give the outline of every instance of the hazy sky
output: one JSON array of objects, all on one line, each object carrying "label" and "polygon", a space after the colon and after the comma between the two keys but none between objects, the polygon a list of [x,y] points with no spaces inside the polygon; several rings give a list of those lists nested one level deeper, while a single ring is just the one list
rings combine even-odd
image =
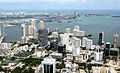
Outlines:
[{"label": "hazy sky", "polygon": [[37,9],[120,9],[120,0],[0,0],[0,9],[32,9],[30,10]]}]

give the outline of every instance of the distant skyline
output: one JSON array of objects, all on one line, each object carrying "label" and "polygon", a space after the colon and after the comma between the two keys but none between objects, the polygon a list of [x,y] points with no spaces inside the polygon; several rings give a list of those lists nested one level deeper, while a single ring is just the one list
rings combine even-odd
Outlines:
[{"label": "distant skyline", "polygon": [[93,10],[98,9],[98,10],[103,9],[107,9],[112,10],[112,9],[116,10],[120,10],[120,0],[3,0],[1,1],[0,2],[0,10],[4,10],[11,9],[9,10],[14,9],[18,9],[22,10],[27,9],[25,10],[29,9],[27,10],[42,9],[95,9]]}]

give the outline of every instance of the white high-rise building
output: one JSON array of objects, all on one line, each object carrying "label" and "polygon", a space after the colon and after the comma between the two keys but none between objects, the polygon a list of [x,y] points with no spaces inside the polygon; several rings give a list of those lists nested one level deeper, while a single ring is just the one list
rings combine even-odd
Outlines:
[{"label": "white high-rise building", "polygon": [[82,47],[86,47],[86,43],[88,39],[89,38],[84,37],[82,40]]},{"label": "white high-rise building", "polygon": [[56,59],[54,59],[50,56],[46,58],[42,61],[42,68],[43,72],[41,73],[56,73]]},{"label": "white high-rise building", "polygon": [[99,61],[101,61],[103,58],[103,52],[101,50],[100,46],[96,46],[96,51],[94,53],[94,60]]},{"label": "white high-rise building", "polygon": [[68,35],[70,32],[70,28],[66,28],[65,31]]},{"label": "white high-rise building", "polygon": [[72,36],[72,41],[70,42],[72,42],[73,54],[78,55],[80,55],[80,50],[81,40],[79,38],[73,37]]},{"label": "white high-rise building", "polygon": [[69,39],[70,39],[68,34],[64,33],[65,34],[60,34],[61,42],[62,45],[66,45],[69,44]]},{"label": "white high-rise building", "polygon": [[85,36],[85,31],[82,31],[74,29],[73,31],[73,35],[76,36]]},{"label": "white high-rise building", "polygon": [[24,24],[21,25],[22,29],[22,32],[23,36],[26,36],[26,25]]},{"label": "white high-rise building", "polygon": [[40,29],[44,29],[44,21],[40,21],[39,28]]},{"label": "white high-rise building", "polygon": [[92,40],[85,37],[82,39],[82,47],[86,47],[86,49],[92,49],[93,47],[93,41]]},{"label": "white high-rise building", "polygon": [[92,49],[93,43],[94,42],[90,39],[88,39],[86,43],[86,49]]},{"label": "white high-rise building", "polygon": [[80,30],[78,25],[76,25],[75,24],[74,29],[79,30]]},{"label": "white high-rise building", "polygon": [[72,37],[72,42],[71,40],[72,44],[75,48],[80,47],[81,43],[81,40],[80,39],[76,37]]},{"label": "white high-rise building", "polygon": [[65,34],[60,34],[61,42],[62,45],[66,45],[66,50],[68,51],[72,51],[72,49],[69,44],[70,44],[70,39],[68,34],[64,33]]}]

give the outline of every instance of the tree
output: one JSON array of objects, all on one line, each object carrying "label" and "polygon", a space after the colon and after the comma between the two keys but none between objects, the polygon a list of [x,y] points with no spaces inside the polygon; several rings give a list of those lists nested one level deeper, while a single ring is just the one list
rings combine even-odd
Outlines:
[{"label": "tree", "polygon": [[11,73],[21,73],[21,71],[22,71],[20,67],[16,67]]}]

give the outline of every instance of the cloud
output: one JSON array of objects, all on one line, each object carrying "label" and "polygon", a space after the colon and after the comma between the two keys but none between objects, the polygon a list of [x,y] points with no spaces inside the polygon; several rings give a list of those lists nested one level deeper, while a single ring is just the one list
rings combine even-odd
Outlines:
[{"label": "cloud", "polygon": [[85,3],[86,1],[87,0],[82,0],[82,3]]},{"label": "cloud", "polygon": [[76,2],[78,0],[42,0],[45,2],[63,2],[61,3],[68,2]]}]

